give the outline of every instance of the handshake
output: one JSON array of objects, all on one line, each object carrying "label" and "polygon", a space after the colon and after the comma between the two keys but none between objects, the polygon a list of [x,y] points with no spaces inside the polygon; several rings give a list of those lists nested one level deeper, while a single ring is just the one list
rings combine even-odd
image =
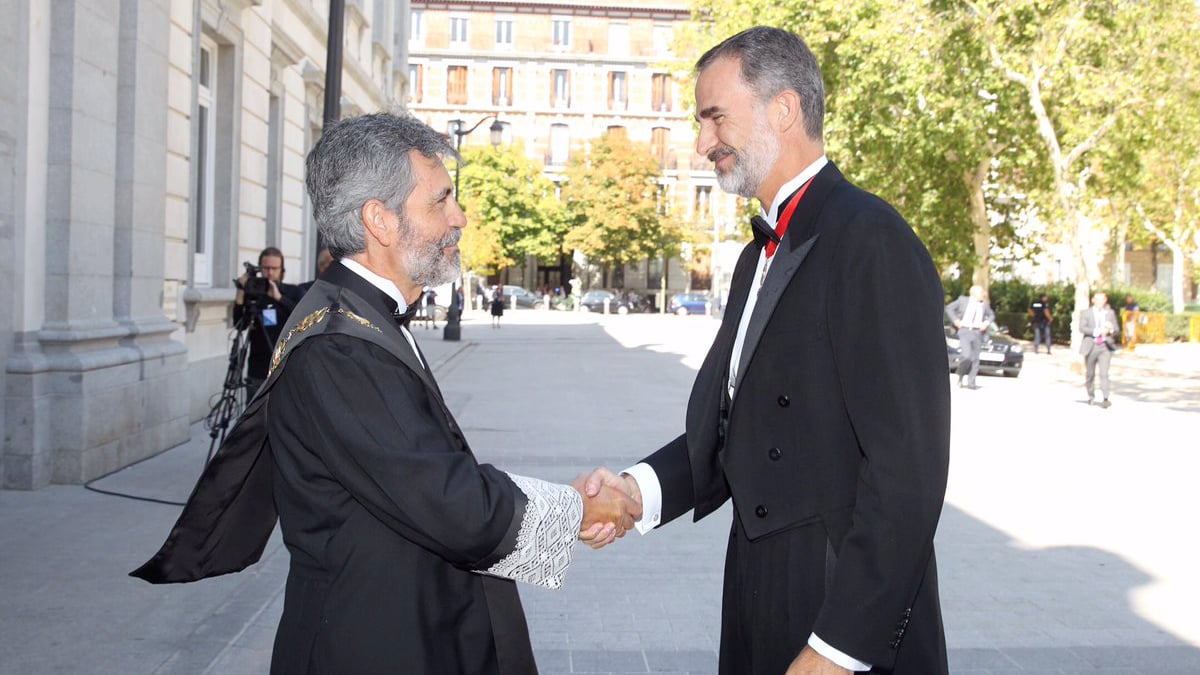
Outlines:
[{"label": "handshake", "polygon": [[635,479],[625,474],[617,475],[604,468],[597,468],[590,474],[580,474],[570,485],[580,494],[583,501],[584,512],[579,539],[594,549],[600,549],[626,534],[642,516],[641,491]]}]

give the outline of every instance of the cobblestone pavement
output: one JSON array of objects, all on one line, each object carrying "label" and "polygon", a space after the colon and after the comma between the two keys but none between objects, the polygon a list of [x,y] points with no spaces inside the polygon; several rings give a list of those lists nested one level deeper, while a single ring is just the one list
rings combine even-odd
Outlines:
[{"label": "cobblestone pavement", "polygon": [[[1113,359],[1113,408],[1088,407],[1073,356],[1061,347],[1051,356],[1029,354],[1020,378],[982,377],[979,391],[953,390],[954,423],[950,487],[937,543],[952,672],[976,675],[1017,673],[1200,674],[1200,630],[1194,485],[1200,474],[1200,345],[1144,346]],[[187,585],[156,588],[124,576],[159,545],[179,508],[101,495],[76,486],[55,486],[35,492],[0,492],[0,673],[264,673],[281,607],[287,556],[276,535],[258,565],[243,573]],[[503,329],[490,329],[483,315],[469,315],[461,343],[442,342],[439,333],[415,329],[451,405],[480,458],[515,472],[563,482],[599,463],[621,469],[681,432],[687,391],[717,323],[703,317],[578,315],[528,310],[506,313]],[[579,547],[564,590],[521,589],[542,675],[574,673],[715,673],[721,572],[730,516],[728,507],[696,524],[685,518],[645,537],[633,535],[600,552]],[[105,489],[179,501],[187,496],[207,453],[208,435],[197,427],[193,442],[97,482]]]}]

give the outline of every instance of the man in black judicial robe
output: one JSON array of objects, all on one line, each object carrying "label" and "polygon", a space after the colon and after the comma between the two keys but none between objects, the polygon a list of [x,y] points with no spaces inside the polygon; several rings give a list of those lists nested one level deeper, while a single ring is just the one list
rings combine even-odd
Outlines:
[{"label": "man in black judicial robe", "polygon": [[637,507],[615,490],[597,499],[581,499],[582,477],[572,487],[509,474],[476,461],[406,324],[423,285],[436,285],[458,275],[457,241],[465,222],[441,159],[454,153],[444,137],[412,118],[380,114],[347,120],[328,129],[307,159],[307,183],[322,238],[338,259],[301,300],[275,348],[269,377],[205,472],[162,550],[133,575],[158,583],[189,581],[242,569],[257,560],[278,516],[291,562],[272,662],[272,673],[327,673],[516,674],[537,673],[514,580],[559,587],[582,527],[591,541],[609,541],[630,526]]},{"label": "man in black judicial robe", "polygon": [[586,487],[618,486],[642,501],[643,516],[637,527],[644,533],[692,510],[698,521],[732,498],[734,513],[726,560],[719,669],[722,675],[791,675],[864,671],[914,675],[940,675],[948,671],[932,543],[946,488],[949,440],[949,398],[942,324],[942,287],[927,251],[904,220],[888,204],[850,184],[824,155],[822,136],[823,86],[815,58],[799,38],[782,30],[758,27],[738,34],[709,51],[697,63],[698,152],[713,161],[723,190],[759,199],[765,210],[736,266],[723,323],[696,378],[687,409],[685,433],[618,476],[600,468]]}]

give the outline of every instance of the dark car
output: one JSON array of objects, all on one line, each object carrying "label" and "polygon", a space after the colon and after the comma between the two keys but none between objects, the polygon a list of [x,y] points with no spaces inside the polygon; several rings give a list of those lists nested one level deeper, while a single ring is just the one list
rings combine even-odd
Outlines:
[{"label": "dark car", "polygon": [[642,297],[632,292],[618,293],[605,290],[592,290],[583,294],[580,303],[585,311],[604,313],[607,300],[608,312],[622,315],[634,312],[642,312],[646,311],[648,304]]},{"label": "dark car", "polygon": [[701,293],[677,293],[671,297],[668,307],[668,312],[682,316],[690,314],[707,314],[711,305],[711,298],[705,294]]},{"label": "dark car", "polygon": [[[538,309],[542,308],[544,304],[544,300],[542,296],[533,293],[522,287],[514,285],[504,285],[503,288],[505,303],[505,307],[510,309],[514,307],[514,298],[516,308],[529,308]],[[488,297],[492,298],[497,290],[494,285],[488,292]]]},{"label": "dark car", "polygon": [[[1022,346],[1006,334],[1004,330],[991,323],[981,345],[979,372],[1002,372],[1005,377],[1018,377],[1023,365],[1024,355]],[[962,358],[962,354],[956,329],[948,322],[944,324],[949,368],[951,372],[955,371]]]}]

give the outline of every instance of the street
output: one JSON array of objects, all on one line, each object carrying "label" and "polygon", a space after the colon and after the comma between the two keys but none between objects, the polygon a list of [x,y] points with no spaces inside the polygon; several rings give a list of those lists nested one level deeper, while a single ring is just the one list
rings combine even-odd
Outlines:
[{"label": "street", "polygon": [[[1145,345],[1113,358],[1113,408],[1087,407],[1081,376],[1071,369],[1077,357],[1060,345],[1052,356],[1028,354],[1020,378],[980,377],[978,390],[952,389],[953,431],[949,489],[937,541],[941,589],[952,672],[972,674],[1045,673],[1200,674],[1200,620],[1195,485],[1200,478],[1200,345]],[[266,673],[288,559],[277,532],[260,563],[244,573],[188,585],[155,587],[125,575],[155,551],[178,514],[178,507],[98,494],[77,486],[54,486],[34,492],[0,491],[0,600],[0,672],[11,673]],[[443,342],[440,330],[413,329],[478,459],[517,473],[563,482],[600,464],[621,470],[680,433],[690,384],[718,325],[706,317],[616,316],[520,310],[505,313],[500,330],[481,312],[468,312],[459,342]],[[715,673],[721,577],[730,506],[698,524],[685,518],[647,536],[632,534],[599,553],[579,545],[562,591],[521,587],[541,673]],[[192,442],[96,482],[103,489],[171,500],[186,498],[208,452],[208,433],[196,425]]]}]

